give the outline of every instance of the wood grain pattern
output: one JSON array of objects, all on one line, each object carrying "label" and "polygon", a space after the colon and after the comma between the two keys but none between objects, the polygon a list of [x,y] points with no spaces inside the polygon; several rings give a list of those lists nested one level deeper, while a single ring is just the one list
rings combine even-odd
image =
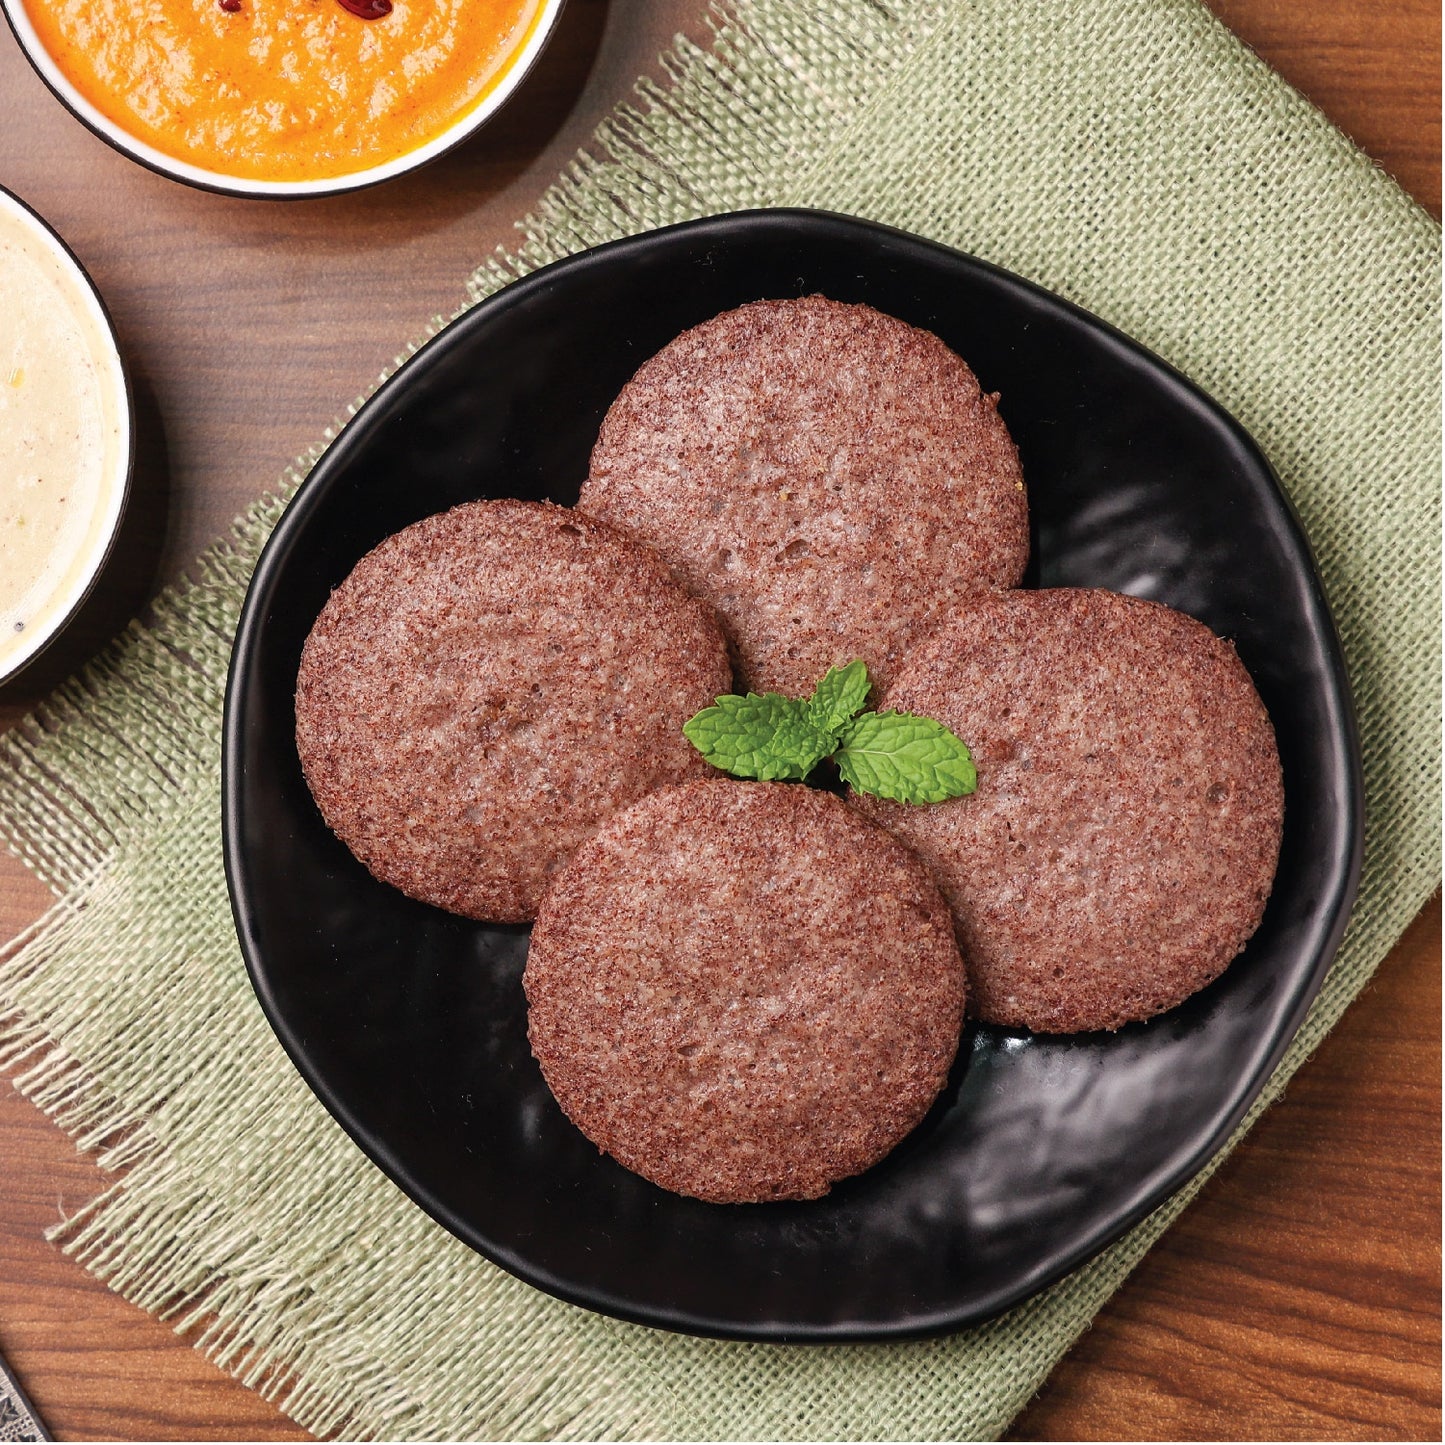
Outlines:
[{"label": "wood grain pattern", "polygon": [[1386,170],[1438,220],[1441,213],[1441,8],[1437,0],[1395,0],[1379,5],[1340,0],[1206,0],[1211,10]]},{"label": "wood grain pattern", "polygon": [[[701,0],[572,0],[536,75],[485,133],[421,174],[355,197],[284,206],[203,195],[152,176],[101,145],[56,105],[0,30],[0,181],[32,202],[65,233],[108,297],[137,386],[143,452],[123,551],[79,623],[41,663],[0,693],[0,727],[13,722],[176,573],[390,361],[393,346],[460,302],[466,269],[499,242],[599,120],[679,28],[705,40]],[[1438,901],[1425,911],[1335,1034],[1067,1357],[1013,1431],[1016,1440],[1137,1438],[1440,1439],[1440,915]],[[258,1396],[229,1380],[159,1323],[117,1299],[43,1240],[43,1229],[101,1188],[104,1176],[7,1084],[0,1084],[0,1346],[60,1439],[273,1439],[305,1437]],[[1215,11],[1438,216],[1440,212],[1440,10],[1433,0],[1210,0]],[[48,897],[14,859],[0,855],[0,937],[9,937],[42,910]]]}]

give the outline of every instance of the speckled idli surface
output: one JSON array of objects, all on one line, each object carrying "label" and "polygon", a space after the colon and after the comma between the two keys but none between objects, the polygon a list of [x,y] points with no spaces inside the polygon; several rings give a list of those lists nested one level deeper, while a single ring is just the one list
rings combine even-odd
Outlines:
[{"label": "speckled idli surface", "polygon": [[963,361],[935,336],[871,308],[812,297],[751,303],[688,330],[642,366],[616,399],[601,427],[578,507],[630,531],[657,549],[695,592],[716,607],[735,651],[742,682],[754,689],[805,695],[828,668],[862,657],[876,681],[886,682],[903,650],[974,594],[1018,583],[1029,555],[1027,503],[1017,453],[995,404]]},{"label": "speckled idli surface", "polygon": [[1155,603],[1097,589],[1009,592],[981,602],[943,627],[906,659],[880,706],[935,716],[973,749],[979,780],[974,795],[920,808],[857,796],[853,803],[909,844],[928,865],[952,905],[969,971],[970,1012],[992,1023],[1049,1032],[1111,1030],[1169,1009],[1219,976],[1256,930],[1271,889],[1279,850],[1284,803],[1280,765],[1270,720],[1234,648],[1193,618]]},{"label": "speckled idli surface", "polygon": [[834,796],[798,785],[710,780],[659,791],[608,822],[576,855],[549,892],[534,926],[524,977],[532,1049],[561,1108],[592,1142],[630,1169],[672,1191],[719,1203],[813,1198],[878,1161],[918,1124],[944,1085],[959,1042],[966,982],[946,903],[924,868],[907,849]]},{"label": "speckled idli surface", "polygon": [[576,847],[608,817],[658,786],[712,773],[681,733],[682,723],[732,685],[725,641],[709,608],[688,594],[656,555],[604,523],[549,504],[505,500],[468,503],[405,528],[368,553],[328,600],[304,646],[296,690],[296,741],[305,777],[325,821],[376,877],[414,897],[468,917],[505,921],[531,919],[547,884]]}]

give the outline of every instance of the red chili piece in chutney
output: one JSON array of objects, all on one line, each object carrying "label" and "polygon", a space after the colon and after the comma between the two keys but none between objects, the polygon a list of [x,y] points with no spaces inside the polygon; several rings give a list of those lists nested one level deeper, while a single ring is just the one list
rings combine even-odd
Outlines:
[{"label": "red chili piece in chutney", "polygon": [[[364,20],[372,20],[382,18],[391,13],[393,8],[392,0],[338,0],[339,4],[352,15]],[[227,13],[239,13],[242,8],[242,0],[218,0],[219,9]]]}]

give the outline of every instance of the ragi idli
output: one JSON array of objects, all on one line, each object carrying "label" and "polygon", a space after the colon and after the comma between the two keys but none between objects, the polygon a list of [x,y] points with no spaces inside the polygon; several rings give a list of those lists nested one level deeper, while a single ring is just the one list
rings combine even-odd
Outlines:
[{"label": "ragi idli", "polygon": [[918,859],[832,794],[797,785],[717,779],[660,790],[611,820],[578,851],[548,893],[534,928],[524,976],[532,1050],[559,1105],[590,1140],[622,1164],[667,1189],[717,1203],[813,1198],[878,1161],[919,1123],[943,1087],[958,1044],[964,1001],[964,973],[946,903]]},{"label": "ragi idli", "polygon": [[1270,892],[1280,844],[1284,801],[1279,758],[1269,717],[1233,647],[1198,621],[1154,602],[1087,588],[1001,593],[961,613],[907,657],[879,705],[940,719],[971,747],[979,775],[975,794],[920,808],[857,795],[853,803],[917,850],[951,902],[969,974],[970,1012],[992,1023],[1049,1032],[1113,1029],[1169,1009],[1217,977],[1256,931]]},{"label": "ragi idli", "polygon": [[467,916],[502,921],[529,920],[555,871],[604,819],[659,786],[711,772],[680,731],[685,720],[731,686],[725,642],[709,607],[689,595],[652,552],[602,522],[554,505],[502,500],[468,503],[409,526],[369,552],[327,601],[304,647],[296,691],[296,743],[306,779],[327,824],[376,877],[419,899]]},{"label": "ragi idli", "polygon": [[1019,582],[1029,553],[1027,505],[1017,453],[995,404],[971,371],[937,336],[869,307],[812,297],[750,303],[686,331],[646,362],[616,398],[602,425],[578,506],[654,545],[694,592],[716,607],[734,648],[742,681],[754,690],[803,695],[831,667],[862,657],[876,681],[886,681],[903,650],[973,595]]}]

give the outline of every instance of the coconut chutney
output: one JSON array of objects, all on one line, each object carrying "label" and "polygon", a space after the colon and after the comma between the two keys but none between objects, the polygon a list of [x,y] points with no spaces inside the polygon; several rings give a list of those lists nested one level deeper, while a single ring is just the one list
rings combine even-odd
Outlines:
[{"label": "coconut chutney", "polygon": [[41,646],[73,610],[102,561],[119,516],[128,464],[129,415],[120,363],[103,311],[78,266],[44,225],[10,197],[0,191],[0,678],[9,674]]}]

